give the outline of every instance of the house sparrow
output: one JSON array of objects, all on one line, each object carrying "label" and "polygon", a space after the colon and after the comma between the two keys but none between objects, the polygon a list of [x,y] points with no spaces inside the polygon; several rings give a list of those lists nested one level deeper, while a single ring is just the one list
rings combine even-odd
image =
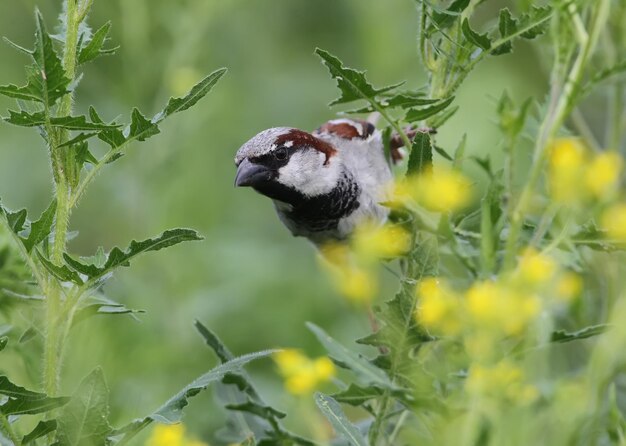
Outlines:
[{"label": "house sparrow", "polygon": [[[381,134],[371,122],[349,119],[330,120],[312,133],[293,128],[280,127],[264,130],[245,143],[237,152],[235,159],[237,170],[235,185],[252,187],[255,191],[272,199],[280,219],[293,235],[305,237],[319,247],[328,242],[346,240],[357,226],[365,221],[384,222],[388,215],[388,209],[380,204],[387,200],[388,185],[392,180],[392,173],[384,154]],[[393,159],[397,159],[399,140],[392,138]]]}]

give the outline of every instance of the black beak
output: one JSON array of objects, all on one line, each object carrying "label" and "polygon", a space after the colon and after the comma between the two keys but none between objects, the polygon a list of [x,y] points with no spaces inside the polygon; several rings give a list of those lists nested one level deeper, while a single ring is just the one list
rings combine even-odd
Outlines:
[{"label": "black beak", "polygon": [[272,172],[266,167],[262,165],[253,163],[246,158],[238,166],[235,182],[235,187],[251,186],[253,187],[269,180],[272,178]]}]

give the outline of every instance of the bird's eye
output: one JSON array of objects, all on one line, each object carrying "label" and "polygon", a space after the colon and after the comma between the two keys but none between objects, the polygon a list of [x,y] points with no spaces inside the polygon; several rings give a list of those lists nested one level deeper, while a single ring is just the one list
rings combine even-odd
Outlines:
[{"label": "bird's eye", "polygon": [[288,152],[286,148],[284,147],[280,147],[274,151],[274,156],[277,160],[282,161],[286,160],[288,157]]}]

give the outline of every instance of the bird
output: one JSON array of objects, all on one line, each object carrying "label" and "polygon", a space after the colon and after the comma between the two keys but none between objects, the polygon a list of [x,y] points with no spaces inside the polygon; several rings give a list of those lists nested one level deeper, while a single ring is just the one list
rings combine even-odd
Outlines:
[{"label": "bird", "polygon": [[[291,127],[275,127],[261,131],[242,145],[236,153],[235,164],[237,168],[234,186],[249,187],[272,200],[280,220],[294,236],[306,238],[319,248],[331,242],[341,242],[349,239],[357,227],[365,222],[383,225],[389,214],[389,209],[382,204],[389,199],[390,184],[393,180],[392,170],[384,151],[381,133],[373,123],[363,120],[341,118],[328,121],[312,133]],[[392,159],[398,159],[402,142],[395,134],[391,139]]]}]

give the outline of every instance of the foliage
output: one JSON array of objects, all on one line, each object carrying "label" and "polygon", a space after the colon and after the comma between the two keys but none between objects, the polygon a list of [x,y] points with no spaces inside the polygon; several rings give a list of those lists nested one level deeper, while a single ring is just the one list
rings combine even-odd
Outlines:
[{"label": "foliage", "polygon": [[[348,114],[380,114],[387,146],[393,136],[401,141],[409,156],[396,170],[397,179],[389,195],[390,221],[382,227],[362,226],[348,243],[323,247],[325,270],[359,315],[368,311],[373,331],[350,345],[314,323],[306,325],[329,357],[310,359],[301,350],[263,351],[236,357],[211,330],[196,321],[196,329],[221,363],[190,383],[155,410],[118,428],[113,426],[108,387],[100,367],[85,376],[71,397],[58,395],[65,351],[73,326],[98,314],[134,314],[138,312],[106,297],[103,291],[112,274],[142,254],[201,239],[194,229],[170,229],[157,236],[83,257],[68,252],[68,219],[96,175],[124,155],[131,144],[159,135],[162,121],[197,104],[225,74],[225,68],[210,73],[182,97],[172,98],[152,118],[133,107],[128,125],[106,119],[91,106],[85,116],[72,111],[82,65],[116,51],[108,45],[109,22],[92,33],[84,24],[92,2],[67,0],[59,36],[48,34],[41,14],[37,11],[35,44],[32,51],[10,43],[31,59],[23,86],[0,86],[0,94],[17,100],[17,110],[8,110],[6,123],[39,130],[49,152],[54,182],[54,197],[39,217],[31,221],[25,208],[14,212],[0,205],[3,243],[0,247],[0,302],[27,307],[34,315],[29,328],[19,336],[0,326],[0,356],[10,349],[27,356],[25,342],[36,337],[44,346],[31,346],[41,361],[43,389],[29,390],[0,375],[0,444],[125,445],[150,424],[179,424],[190,399],[211,386],[226,419],[212,440],[215,444],[304,445],[331,443],[343,445],[441,444],[625,444],[623,379],[626,305],[623,275],[626,217],[623,165],[623,74],[625,66],[622,25],[626,8],[618,1],[557,1],[541,7],[521,1],[516,9],[503,8],[485,22],[480,0],[416,1],[419,20],[419,53],[429,78],[424,89],[404,90],[404,81],[381,87],[328,51],[315,49],[341,93],[330,105],[357,104]],[[538,104],[531,97],[517,104],[505,91],[495,105],[502,138],[492,144],[503,149],[498,159],[466,156],[464,136],[455,151],[438,144],[436,133],[458,112],[457,92],[472,71],[484,60],[514,54],[524,40],[551,68],[549,95]],[[320,420],[310,416],[311,440],[290,427],[296,414],[277,409],[243,368],[249,361],[272,356],[285,382],[286,393],[319,409]],[[579,114],[586,98],[608,87],[619,98],[607,115],[606,139],[598,144]],[[378,278],[381,262],[397,277],[397,292],[389,301],[369,307],[379,292]],[[192,444],[181,426],[154,430],[149,444]],[[108,148],[102,156],[94,148],[97,139]],[[323,385],[335,389],[331,395],[314,390]],[[529,139],[533,144],[532,153],[523,153]],[[530,159],[527,170],[516,165]],[[474,178],[475,166],[484,178]]]}]

